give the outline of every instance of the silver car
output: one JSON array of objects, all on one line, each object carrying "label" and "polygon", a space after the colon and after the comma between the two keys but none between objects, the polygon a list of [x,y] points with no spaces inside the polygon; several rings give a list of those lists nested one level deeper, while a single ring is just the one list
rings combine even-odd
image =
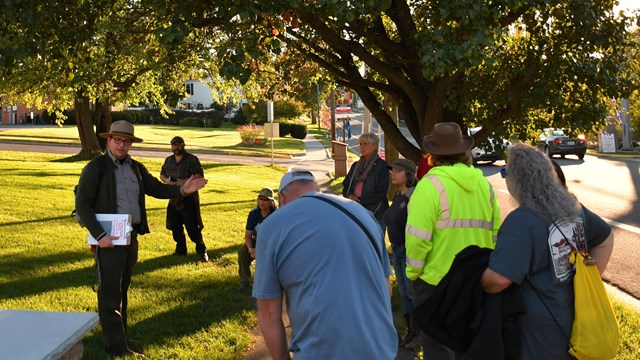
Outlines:
[{"label": "silver car", "polygon": [[563,158],[567,155],[576,155],[579,159],[583,159],[586,153],[587,147],[587,142],[584,137],[578,136],[577,138],[573,138],[566,135],[562,129],[545,129],[543,133],[540,137],[541,140],[538,144],[538,148],[546,153],[550,158],[557,154]]}]

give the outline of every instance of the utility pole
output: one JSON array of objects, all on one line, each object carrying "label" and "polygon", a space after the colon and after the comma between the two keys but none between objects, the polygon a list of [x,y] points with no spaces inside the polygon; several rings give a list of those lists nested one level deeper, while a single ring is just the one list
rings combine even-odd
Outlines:
[{"label": "utility pole", "polygon": [[273,138],[275,134],[274,133],[274,124],[273,122],[274,118],[273,105],[274,105],[273,101],[268,101],[267,104],[267,117],[269,128],[269,132],[271,140],[271,164],[273,167],[274,163],[274,147]]},{"label": "utility pole", "polygon": [[629,151],[633,150],[632,141],[633,136],[630,123],[630,106],[629,99],[621,99],[621,112],[622,136],[622,150]]},{"label": "utility pole", "polygon": [[320,101],[319,83],[316,83],[316,95],[318,108],[317,115],[318,126],[318,130],[321,131],[321,115],[322,105]]},{"label": "utility pole", "polygon": [[332,89],[330,95],[331,117],[331,137],[332,141],[335,141],[336,139],[336,108],[335,89]]}]

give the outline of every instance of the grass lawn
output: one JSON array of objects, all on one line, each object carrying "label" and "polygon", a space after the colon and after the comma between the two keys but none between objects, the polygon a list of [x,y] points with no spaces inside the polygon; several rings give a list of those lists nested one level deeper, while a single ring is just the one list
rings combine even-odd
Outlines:
[{"label": "grass lawn", "polygon": [[[252,299],[235,291],[239,281],[237,273],[237,248],[243,241],[246,216],[255,203],[257,190],[265,186],[276,187],[285,169],[278,167],[202,163],[210,183],[201,192],[204,227],[203,233],[211,260],[208,264],[198,263],[193,244],[189,242],[189,255],[185,257],[170,256],[175,247],[169,231],[165,229],[165,212],[167,201],[146,197],[151,233],[140,237],[139,261],[134,274],[130,296],[130,334],[143,342],[145,355],[152,359],[241,359],[252,340],[251,330],[257,323]],[[32,153],[0,152],[0,167],[5,175],[0,180],[3,190],[0,199],[0,308],[58,311],[97,312],[96,294],[92,291],[93,273],[93,258],[89,251],[86,232],[69,216],[74,204],[72,191],[85,162],[66,162],[64,155]],[[84,359],[103,359],[99,326],[84,339],[85,350]],[[163,159],[139,159],[154,173],[158,173]]]},{"label": "grass lawn", "polygon": [[[268,144],[248,146],[241,144],[240,134],[235,130],[237,126],[230,123],[224,123],[221,128],[184,127],[165,125],[135,125],[135,135],[145,141],[136,145],[137,149],[170,149],[169,141],[176,135],[183,136],[188,149],[203,151],[224,152],[234,154],[257,155],[264,154],[271,155],[270,140]],[[15,127],[5,127],[0,130],[0,141],[16,141],[45,142],[70,145],[80,145],[77,127],[72,125],[45,127],[36,127],[16,125]],[[281,155],[294,155],[304,152],[304,144],[302,140],[288,137],[284,138],[274,138],[274,152]]]},{"label": "grass lawn", "polygon": [[[208,264],[198,263],[192,242],[188,243],[189,253],[188,257],[173,257],[174,244],[170,232],[164,228],[166,201],[147,197],[147,208],[151,233],[140,237],[139,261],[133,276],[129,308],[130,334],[142,342],[145,355],[151,359],[242,359],[252,341],[252,330],[257,322],[252,298],[235,293],[238,283],[236,250],[243,243],[244,227],[248,211],[255,206],[256,191],[266,186],[276,188],[285,169],[278,167],[212,163],[202,162],[210,184],[201,191],[202,214],[205,227],[203,233],[211,260]],[[92,291],[93,275],[93,258],[89,251],[86,232],[69,215],[75,204],[72,190],[86,161],[72,162],[64,155],[0,151],[0,185],[4,189],[0,194],[0,308],[56,311],[97,312],[96,294]],[[616,359],[637,359],[640,354],[640,314],[633,308],[614,299],[613,303],[620,325],[622,339]],[[136,135],[163,148],[172,136],[179,134],[190,144],[203,144],[205,132],[214,133],[225,130],[150,126],[136,126]],[[70,141],[76,128],[59,128],[0,130],[0,142],[5,136],[47,138]],[[104,359],[99,326],[84,338],[84,359]],[[137,158],[155,175],[159,172],[163,159]],[[395,290],[393,301],[396,323],[401,324],[401,307]],[[341,178],[331,182],[330,187],[334,192],[341,192]]]}]

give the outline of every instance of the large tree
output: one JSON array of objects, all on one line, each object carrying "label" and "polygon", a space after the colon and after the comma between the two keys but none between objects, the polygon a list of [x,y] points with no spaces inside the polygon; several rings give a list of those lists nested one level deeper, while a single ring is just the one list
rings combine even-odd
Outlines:
[{"label": "large tree", "polygon": [[[166,33],[168,17],[134,0],[96,1],[71,0],[55,1],[23,0],[3,2],[0,6],[0,93],[7,94],[6,102],[24,102],[55,110],[74,108],[83,155],[93,156],[105,148],[105,142],[95,134],[108,130],[110,123],[110,106],[123,103],[152,102],[166,109],[165,102],[176,103],[184,94],[183,81],[187,79],[198,62],[197,49],[204,48],[196,43],[198,32],[192,32],[190,36],[178,36],[176,29]],[[95,111],[95,122],[90,118],[90,103]]]},{"label": "large tree", "polygon": [[399,131],[383,102],[385,97],[397,105],[408,128],[419,144],[437,122],[453,121],[465,126],[484,126],[477,136],[479,141],[491,132],[525,137],[532,129],[552,126],[587,130],[601,122],[606,112],[603,98],[625,96],[626,80],[620,76],[627,65],[625,57],[627,17],[613,12],[614,0],[583,1],[518,0],[490,1],[450,0],[443,1],[405,0],[368,1],[303,0],[217,1],[206,3],[194,0],[179,2],[159,2],[173,18],[171,24],[178,31],[189,29],[208,29],[201,34],[224,34],[211,50],[223,64],[220,73],[247,80],[259,61],[269,62],[284,49],[297,52],[301,58],[317,64],[331,73],[339,85],[355,90],[381,125],[387,137],[405,157],[419,160],[420,152]]}]

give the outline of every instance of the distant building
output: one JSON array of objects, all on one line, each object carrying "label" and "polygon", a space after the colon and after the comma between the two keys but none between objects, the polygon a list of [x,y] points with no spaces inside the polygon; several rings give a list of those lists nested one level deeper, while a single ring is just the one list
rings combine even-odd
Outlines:
[{"label": "distant building", "polygon": [[[35,107],[29,106],[22,104],[14,104],[16,105],[4,106],[0,106],[1,110],[1,125],[32,124],[42,123],[42,116],[43,110],[37,109]],[[6,95],[2,95],[3,99]]]},{"label": "distant building", "polygon": [[209,108],[213,102],[213,95],[209,86],[205,83],[199,80],[189,80],[185,82],[185,89],[188,97],[179,101],[181,105],[188,109],[199,110],[203,110]]}]

